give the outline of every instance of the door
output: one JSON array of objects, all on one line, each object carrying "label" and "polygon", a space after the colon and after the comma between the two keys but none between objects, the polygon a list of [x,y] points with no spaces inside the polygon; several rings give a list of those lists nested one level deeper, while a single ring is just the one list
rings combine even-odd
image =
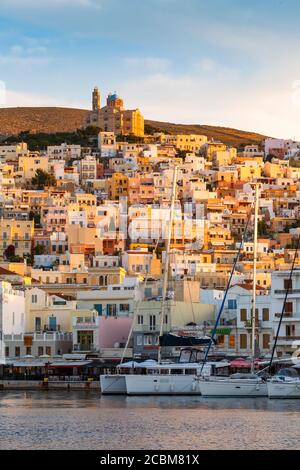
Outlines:
[{"label": "door", "polygon": [[53,317],[49,317],[49,330],[52,331],[56,331],[56,317],[51,316]]}]

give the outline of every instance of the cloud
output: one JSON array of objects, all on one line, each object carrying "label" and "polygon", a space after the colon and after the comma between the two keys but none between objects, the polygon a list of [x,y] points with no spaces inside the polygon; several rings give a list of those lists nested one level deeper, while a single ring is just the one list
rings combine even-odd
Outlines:
[{"label": "cloud", "polygon": [[6,90],[5,97],[5,102],[0,104],[4,107],[16,107],[29,106],[27,107],[36,106],[65,106],[68,104],[63,102],[59,103],[57,99],[52,97],[34,94],[13,91],[11,90]]},{"label": "cloud", "polygon": [[169,59],[157,57],[125,57],[123,60],[125,65],[129,70],[134,71],[138,71],[143,74],[149,72],[149,71],[153,72],[164,71],[170,67],[171,63]]},{"label": "cloud", "polygon": [[184,75],[177,77],[166,74],[157,74],[139,79],[123,82],[122,92],[125,99],[125,105],[140,107],[146,118],[151,119],[181,123],[217,125],[236,128],[263,133],[267,135],[290,138],[296,138],[300,140],[299,121],[298,117],[300,109],[299,100],[293,99],[293,93],[297,92],[292,86],[292,82],[284,88],[273,88],[264,83],[258,84],[253,88],[249,88],[249,82],[236,82],[232,87],[232,81],[211,77],[207,78]]}]

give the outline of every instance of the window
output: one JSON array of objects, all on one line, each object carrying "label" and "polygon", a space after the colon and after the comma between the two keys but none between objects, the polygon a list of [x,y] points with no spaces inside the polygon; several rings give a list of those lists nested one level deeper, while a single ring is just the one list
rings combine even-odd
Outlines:
[{"label": "window", "polygon": [[32,303],[37,303],[37,295],[35,294],[33,295],[32,296],[32,301],[31,299]]},{"label": "window", "polygon": [[143,336],[141,335],[137,335],[137,346],[142,346],[143,344]]},{"label": "window", "polygon": [[236,309],[237,307],[237,303],[236,299],[229,299],[228,302],[228,309]]},{"label": "window", "polygon": [[150,322],[150,331],[154,331],[156,328],[156,317],[155,315],[151,315],[149,316]]},{"label": "window", "polygon": [[290,289],[292,289],[293,288],[292,283],[292,279],[284,279],[284,288],[285,290]]},{"label": "window", "polygon": [[144,321],[143,315],[138,315],[137,319],[138,321],[138,325],[143,325],[143,319]]},{"label": "window", "polygon": [[102,315],[102,304],[94,304],[94,308],[97,312],[99,317],[100,316]]},{"label": "window", "polygon": [[56,317],[52,316],[50,317],[49,318],[49,330],[52,331],[56,331],[57,324],[56,323]]},{"label": "window", "polygon": [[51,355],[51,347],[50,346],[46,346],[46,355],[52,356]]},{"label": "window", "polygon": [[269,321],[269,308],[263,308],[262,311],[263,321]]},{"label": "window", "polygon": [[43,346],[39,346],[38,349],[38,356],[42,356],[43,354]]},{"label": "window", "polygon": [[31,355],[31,347],[29,346],[30,347],[26,347],[26,355]]},{"label": "window", "polygon": [[120,304],[120,311],[124,311],[129,312],[130,308],[129,304]]},{"label": "window", "polygon": [[263,334],[263,349],[269,349],[270,343],[270,335],[268,334]]},{"label": "window", "polygon": [[35,331],[41,331],[41,317],[35,317]]},{"label": "window", "polygon": [[234,349],[236,345],[235,336],[236,335],[230,335],[229,338],[229,347],[230,349]]},{"label": "window", "polygon": [[291,316],[292,316],[293,310],[293,303],[291,302],[286,302],[285,307],[285,313]]},{"label": "window", "polygon": [[116,316],[116,304],[107,304],[107,316]]},{"label": "window", "polygon": [[240,337],[240,349],[247,349],[247,335],[245,334],[241,334]]},{"label": "window", "polygon": [[15,357],[20,357],[20,347],[18,346],[16,347],[15,348]]},{"label": "window", "polygon": [[153,343],[152,339],[152,335],[144,335],[144,345],[147,346],[151,346]]},{"label": "window", "polygon": [[295,325],[286,325],[286,335],[287,337],[291,337],[295,336]]},{"label": "window", "polygon": [[247,321],[247,309],[240,309],[240,320],[243,321]]}]

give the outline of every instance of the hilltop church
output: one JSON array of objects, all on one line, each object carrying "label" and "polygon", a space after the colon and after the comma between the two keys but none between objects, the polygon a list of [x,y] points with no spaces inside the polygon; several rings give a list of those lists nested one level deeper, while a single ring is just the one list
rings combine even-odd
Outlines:
[{"label": "hilltop church", "polygon": [[95,87],[92,94],[92,110],[86,121],[85,126],[98,126],[102,131],[113,132],[117,135],[125,135],[144,136],[144,119],[139,109],[129,110],[125,110],[123,100],[115,92],[114,94],[110,93],[107,98],[106,106],[100,108],[100,92],[97,86]]}]

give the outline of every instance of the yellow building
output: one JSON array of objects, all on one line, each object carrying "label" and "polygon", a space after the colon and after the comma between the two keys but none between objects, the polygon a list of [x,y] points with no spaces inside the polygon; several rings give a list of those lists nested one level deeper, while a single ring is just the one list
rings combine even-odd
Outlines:
[{"label": "yellow building", "polygon": [[114,173],[108,182],[108,194],[110,199],[114,200],[118,200],[122,196],[128,196],[128,176],[125,175],[121,173]]},{"label": "yellow building", "polygon": [[32,179],[35,175],[35,174],[38,169],[47,172],[48,170],[48,156],[42,156],[38,154],[31,154],[27,156],[19,156],[19,174],[22,178],[27,179]]},{"label": "yellow building", "polygon": [[32,244],[34,232],[34,222],[27,220],[22,220],[0,219],[0,257],[3,257],[3,253],[9,245],[13,245],[15,248],[15,255],[22,257],[26,254],[30,253],[31,251]]},{"label": "yellow building", "polygon": [[123,100],[116,93],[112,94],[110,93],[107,98],[107,105],[100,109],[100,96],[99,92],[95,94],[95,89],[93,95],[93,110],[89,115],[86,122],[86,126],[94,125],[99,127],[102,131],[115,133],[117,135],[127,135],[144,136],[144,118],[139,109],[128,110],[124,109],[124,105]]},{"label": "yellow building", "polygon": [[199,152],[202,146],[207,143],[207,136],[203,135],[191,134],[166,135],[162,133],[155,133],[153,137],[158,138],[161,143],[167,145],[174,145],[178,149],[184,151],[195,152]]}]

